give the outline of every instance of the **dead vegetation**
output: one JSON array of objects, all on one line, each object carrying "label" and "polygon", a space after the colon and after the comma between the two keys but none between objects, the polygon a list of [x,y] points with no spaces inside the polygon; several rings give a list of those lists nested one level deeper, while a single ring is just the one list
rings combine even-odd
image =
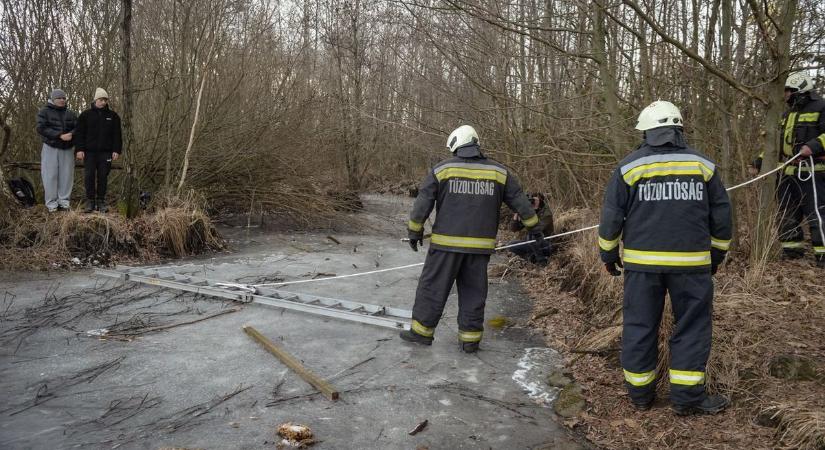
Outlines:
[{"label": "dead vegetation", "polygon": [[[825,374],[825,301],[821,293],[821,273],[808,260],[766,262],[764,267],[749,267],[746,254],[734,252],[715,278],[713,349],[707,370],[709,391],[722,393],[733,400],[732,407],[720,416],[684,418],[675,417],[669,410],[668,382],[659,382],[657,403],[650,412],[637,412],[626,398],[619,359],[621,328],[622,281],[620,277],[611,277],[603,272],[595,242],[595,232],[575,234],[558,243],[559,252],[537,282],[535,275],[523,283],[536,300],[532,323],[547,331],[549,345],[565,352],[570,370],[581,385],[588,402],[585,413],[564,422],[602,448],[786,448],[825,449],[825,389],[822,384]],[[559,214],[557,230],[565,231],[596,223],[595,213],[579,210]],[[667,340],[673,327],[670,307],[666,306],[660,333],[660,373],[669,366]]]},{"label": "dead vegetation", "polygon": [[117,214],[85,214],[74,210],[50,215],[43,206],[25,210],[19,210],[13,219],[0,228],[0,270],[13,270],[68,268],[74,266],[95,266],[135,260],[150,261],[165,257],[177,258],[207,251],[224,249],[225,244],[203,209],[192,202],[181,201],[162,205],[134,220],[128,220]]}]

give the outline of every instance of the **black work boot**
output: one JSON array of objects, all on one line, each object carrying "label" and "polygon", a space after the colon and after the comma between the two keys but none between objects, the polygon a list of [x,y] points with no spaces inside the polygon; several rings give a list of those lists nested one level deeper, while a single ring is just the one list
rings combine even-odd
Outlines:
[{"label": "black work boot", "polygon": [[411,330],[402,330],[399,335],[404,341],[410,342],[422,345],[432,345],[433,339],[432,337],[428,337],[418,334]]},{"label": "black work boot", "polygon": [[798,249],[795,248],[791,249],[783,249],[782,259],[791,260],[800,259],[804,257],[804,249]]},{"label": "black work boot", "polygon": [[462,352],[467,353],[476,353],[479,349],[479,342],[462,342],[461,344],[461,348]]},{"label": "black work boot", "polygon": [[105,200],[98,199],[96,202],[97,210],[102,213],[106,213],[108,212],[108,208],[106,204]]},{"label": "black work boot", "polygon": [[639,401],[631,400],[631,403],[636,410],[641,411],[647,411],[651,409],[655,401],[655,397],[653,397],[648,401]]},{"label": "black work boot", "polygon": [[687,416],[695,414],[701,414],[714,415],[724,410],[729,404],[729,400],[720,395],[709,395],[700,403],[693,405],[681,405],[675,404],[671,406],[675,414],[681,416]]},{"label": "black work boot", "polygon": [[825,255],[820,255],[816,256],[816,266],[819,268],[825,268]]},{"label": "black work boot", "polygon": [[95,201],[91,199],[87,199],[85,205],[84,209],[84,213],[91,213],[95,211],[96,210],[96,206]]}]

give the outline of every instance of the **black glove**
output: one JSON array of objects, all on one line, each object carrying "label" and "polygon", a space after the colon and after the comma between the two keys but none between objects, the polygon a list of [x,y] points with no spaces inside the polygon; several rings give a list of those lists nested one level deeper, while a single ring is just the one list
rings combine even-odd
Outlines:
[{"label": "black glove", "polygon": [[716,274],[718,269],[723,263],[725,259],[726,253],[715,248],[711,248],[711,259],[712,263],[711,266],[711,270],[712,276]]},{"label": "black glove", "polygon": [[605,263],[604,265],[606,270],[610,275],[615,276],[619,276],[623,273],[617,268],[623,268],[623,264],[622,264],[621,260],[617,260],[617,261],[609,263]]},{"label": "black glove", "polygon": [[419,238],[412,238],[412,236],[409,240],[409,244],[412,250],[417,252],[418,250],[418,246],[423,244],[423,239]]}]

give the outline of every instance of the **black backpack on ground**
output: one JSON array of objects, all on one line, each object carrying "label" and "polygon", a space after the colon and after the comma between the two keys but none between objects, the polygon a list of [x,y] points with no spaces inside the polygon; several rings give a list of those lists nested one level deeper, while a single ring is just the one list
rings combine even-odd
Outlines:
[{"label": "black backpack on ground", "polygon": [[27,208],[34,206],[36,202],[36,200],[34,188],[31,182],[24,178],[10,179],[8,183],[13,194],[22,205]]}]

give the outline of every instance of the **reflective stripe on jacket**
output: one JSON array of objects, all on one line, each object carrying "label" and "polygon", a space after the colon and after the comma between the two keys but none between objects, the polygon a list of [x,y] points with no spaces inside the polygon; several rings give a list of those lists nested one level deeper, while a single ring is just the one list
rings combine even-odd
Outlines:
[{"label": "reflective stripe on jacket", "polygon": [[420,239],[423,235],[423,225],[435,206],[436,216],[432,229],[431,248],[456,252],[489,254],[494,251],[499,220],[499,212],[502,201],[523,218],[525,226],[529,228],[538,224],[538,218],[522,190],[517,179],[503,165],[484,157],[476,147],[465,147],[457,150],[457,156],[438,163],[430,171],[422,182],[408,222],[409,237]]}]

